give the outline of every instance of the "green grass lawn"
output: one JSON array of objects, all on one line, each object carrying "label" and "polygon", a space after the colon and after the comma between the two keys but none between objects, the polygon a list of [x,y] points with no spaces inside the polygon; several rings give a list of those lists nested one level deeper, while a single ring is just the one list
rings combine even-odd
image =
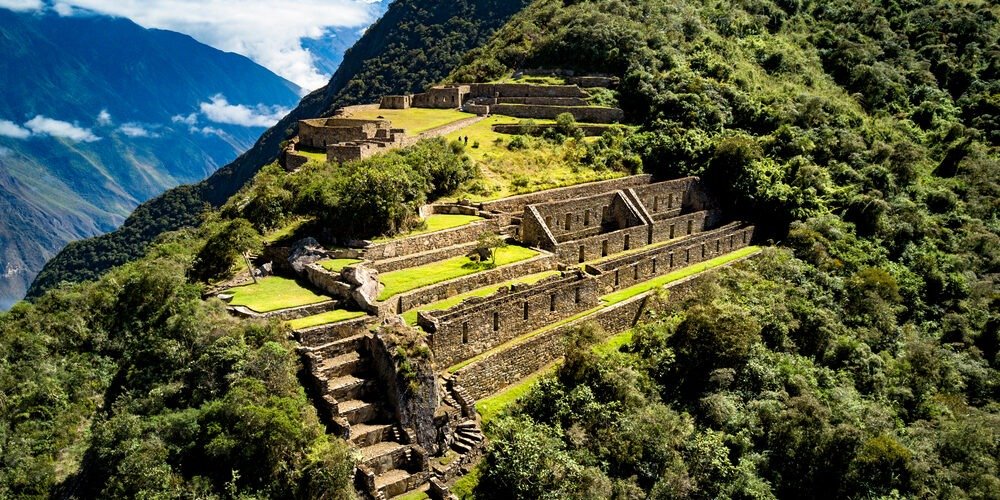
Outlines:
[{"label": "green grass lawn", "polygon": [[230,289],[226,291],[234,296],[230,305],[247,307],[259,313],[265,313],[290,308],[314,304],[330,300],[330,298],[316,293],[299,285],[295,280],[276,276],[270,276],[258,280],[257,284],[243,286]]},{"label": "green grass lawn", "polygon": [[417,315],[418,311],[436,311],[449,309],[459,304],[467,299],[475,297],[486,297],[492,295],[501,289],[510,287],[516,284],[533,284],[550,277],[558,275],[560,271],[547,271],[507,281],[503,283],[474,290],[461,294],[436,302],[410,310],[402,314],[402,317],[407,324],[411,326],[417,326]]},{"label": "green grass lawn", "polygon": [[297,148],[296,153],[309,159],[315,161],[322,163],[327,163],[327,154],[324,152],[309,150],[310,151],[298,149]]},{"label": "green grass lawn", "polygon": [[380,116],[390,121],[393,128],[400,128],[405,129],[407,134],[411,136],[417,135],[435,128],[450,124],[459,121],[476,116],[453,109],[441,109],[412,108],[404,110],[394,109],[368,109],[352,112],[349,118],[362,119],[376,119]]},{"label": "green grass lawn", "polygon": [[298,330],[323,325],[331,324],[354,319],[362,317],[367,315],[367,313],[355,311],[338,310],[340,309],[319,314],[288,321],[287,323],[291,329]]},{"label": "green grass lawn", "polygon": [[600,356],[605,356],[613,352],[619,351],[624,346],[630,343],[633,337],[634,330],[628,330],[624,332],[610,337],[603,342],[598,344],[593,347],[593,352]]},{"label": "green grass lawn", "polygon": [[704,271],[750,255],[760,250],[760,247],[751,246],[694,265],[683,268],[667,274],[603,296],[602,300],[611,305],[619,303],[646,292]]},{"label": "green grass lawn", "polygon": [[475,405],[477,411],[480,415],[484,426],[501,412],[505,408],[527,394],[539,379],[552,372],[555,368],[557,364],[553,363],[516,383],[506,388],[495,394],[477,401]]},{"label": "green grass lawn", "polygon": [[363,262],[359,259],[331,259],[318,262],[320,266],[327,270],[335,273],[339,273],[346,267]]},{"label": "green grass lawn", "polygon": [[[382,274],[379,279],[386,287],[378,299],[382,301],[401,293],[483,271],[490,268],[487,264],[474,262],[467,257],[462,256],[412,268]],[[537,251],[528,248],[510,245],[496,250],[495,266],[498,267],[529,259],[538,255]]]},{"label": "green grass lawn", "polygon": [[390,237],[382,237],[372,240],[375,242],[383,242],[436,232],[463,226],[465,225],[484,220],[482,217],[466,215],[440,214],[433,214],[423,219],[425,228]]},{"label": "green grass lawn", "polygon": [[415,490],[393,498],[392,500],[426,500],[430,498],[426,492],[419,490]]}]

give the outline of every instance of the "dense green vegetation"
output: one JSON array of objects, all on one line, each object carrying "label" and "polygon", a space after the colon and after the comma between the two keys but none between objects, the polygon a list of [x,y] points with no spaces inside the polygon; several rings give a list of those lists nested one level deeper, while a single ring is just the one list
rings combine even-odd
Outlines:
[{"label": "dense green vegetation", "polygon": [[189,284],[185,275],[206,235],[177,233],[168,236],[145,260],[113,270],[97,282],[59,288],[31,304],[22,303],[0,318],[0,473],[0,498],[67,496],[86,498],[345,498],[353,496],[352,461],[343,442],[327,436],[297,378],[298,360],[280,324],[244,321],[230,317],[218,301],[202,302],[200,287]]},{"label": "dense green vegetation", "polygon": [[732,210],[790,249],[771,253],[752,269],[736,272],[700,292],[700,297],[640,330],[626,352],[602,359],[578,348],[555,378],[548,380],[505,420],[497,421],[479,492],[485,497],[870,497],[887,495],[996,497],[1000,449],[997,445],[1000,327],[996,277],[1000,266],[998,127],[998,9],[987,2],[903,1],[868,2],[540,0],[520,14],[450,77],[454,80],[494,79],[516,68],[545,66],[609,72],[623,77],[618,99],[641,131],[622,141],[618,154],[641,156],[645,170],[661,176],[702,175]]},{"label": "dense green vegetation", "polygon": [[28,291],[28,297],[35,297],[64,281],[76,282],[95,279],[110,269],[141,257],[158,236],[166,232],[198,225],[206,205],[219,207],[243,187],[264,167],[278,159],[281,142],[293,136],[298,120],[330,116],[335,109],[349,105],[376,102],[383,95],[418,91],[440,80],[459,63],[465,52],[486,42],[493,33],[526,5],[529,0],[397,0],[390,4],[387,11],[345,55],[342,63],[327,86],[306,96],[290,114],[266,132],[249,151],[199,184],[174,189],[140,206],[118,231],[95,238],[76,242],[68,246],[48,262]]}]

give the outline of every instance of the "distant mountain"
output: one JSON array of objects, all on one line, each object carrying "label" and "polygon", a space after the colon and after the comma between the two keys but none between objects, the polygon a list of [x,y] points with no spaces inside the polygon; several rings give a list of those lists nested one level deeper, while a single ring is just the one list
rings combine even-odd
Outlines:
[{"label": "distant mountain", "polygon": [[494,32],[528,4],[530,0],[396,0],[390,4],[381,19],[366,30],[363,37],[349,50],[327,86],[307,95],[294,110],[276,125],[266,131],[249,151],[199,184],[176,188],[144,204],[115,232],[70,244],[46,265],[31,286],[29,297],[37,296],[61,282],[95,279],[109,269],[140,257],[148,245],[158,234],[196,224],[201,208],[206,204],[221,205],[263,167],[277,159],[281,142],[294,134],[298,119],[331,115],[337,107],[376,101],[381,95],[416,91],[442,80],[460,63],[467,52],[485,43]]},{"label": "distant mountain", "polygon": [[51,13],[16,13],[0,8],[0,288],[0,311],[19,299],[44,263],[68,242],[116,229],[136,206],[176,185],[201,180],[249,148],[265,129],[297,104],[302,89],[242,56],[218,51],[185,35],[167,31],[145,29],[125,19],[97,16],[61,17]]}]

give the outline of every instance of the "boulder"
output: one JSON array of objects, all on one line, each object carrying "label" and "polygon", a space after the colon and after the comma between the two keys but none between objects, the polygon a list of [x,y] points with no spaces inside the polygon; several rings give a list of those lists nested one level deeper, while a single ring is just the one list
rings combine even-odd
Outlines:
[{"label": "boulder", "polygon": [[314,263],[327,257],[327,252],[314,238],[310,237],[298,241],[291,247],[291,251],[289,252],[288,263],[296,273],[301,274],[305,272],[305,268],[310,264]]},{"label": "boulder", "polygon": [[384,285],[379,282],[377,271],[363,265],[346,266],[341,273],[341,277],[351,288],[351,297],[357,304],[360,308],[370,311],[378,310],[376,304],[379,296],[384,289]]}]

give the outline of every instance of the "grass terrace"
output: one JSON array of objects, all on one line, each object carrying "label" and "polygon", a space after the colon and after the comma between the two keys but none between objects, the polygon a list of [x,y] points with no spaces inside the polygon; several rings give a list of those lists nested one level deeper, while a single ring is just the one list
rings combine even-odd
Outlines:
[{"label": "grass terrace", "polygon": [[433,214],[423,219],[426,227],[406,233],[389,237],[382,237],[372,240],[375,242],[383,242],[451,229],[484,220],[482,217],[466,215],[440,214]]},{"label": "grass terrace", "polygon": [[325,151],[312,150],[304,149],[297,149],[296,153],[307,158],[311,160],[316,161],[323,163],[327,163],[327,155]]},{"label": "grass terrace", "polygon": [[502,410],[522,397],[529,392],[534,385],[544,376],[552,372],[558,363],[553,363],[532,374],[518,382],[505,388],[499,392],[476,402],[475,407],[481,418],[482,423],[484,427],[499,414]]},{"label": "grass terrace", "polygon": [[301,286],[295,280],[276,276],[270,276],[258,280],[258,283],[229,289],[225,292],[233,294],[233,298],[229,305],[238,306],[244,306],[259,313],[266,313],[291,308],[315,304],[332,300],[328,297],[321,295]]},{"label": "grass terrace", "polygon": [[382,274],[379,279],[386,287],[378,299],[382,301],[399,294],[445,281],[473,274],[493,268],[511,264],[535,257],[540,253],[528,248],[510,245],[504,248],[497,249],[495,263],[484,263],[474,262],[466,256],[457,257],[425,265]]},{"label": "grass terrace", "polygon": [[368,315],[364,312],[340,310],[339,309],[319,314],[288,321],[287,325],[294,330],[299,330],[322,325],[326,325],[359,318]]},{"label": "grass terrace", "polygon": [[[623,172],[599,171],[580,163],[586,146],[580,141],[571,139],[562,144],[551,144],[539,138],[529,138],[529,147],[515,151],[507,148],[516,136],[494,132],[492,126],[496,124],[519,124],[521,119],[499,115],[492,116],[444,136],[450,141],[469,136],[469,142],[465,151],[480,168],[482,178],[475,182],[475,188],[466,187],[458,196],[476,201],[492,200],[514,195],[624,176]],[[555,120],[534,120],[536,124],[552,124]],[[585,138],[584,142],[598,139]]]},{"label": "grass terrace", "polygon": [[475,116],[471,114],[452,109],[441,109],[411,108],[403,110],[399,109],[382,109],[372,108],[352,112],[349,118],[362,119],[385,119],[390,121],[393,128],[400,128],[405,129],[408,135],[413,136]]},{"label": "grass terrace", "polygon": [[533,284],[550,277],[560,275],[559,271],[547,271],[507,281],[503,283],[474,290],[417,308],[408,311],[402,314],[402,317],[407,324],[411,326],[417,326],[417,317],[418,311],[436,311],[449,309],[457,305],[470,298],[477,297],[486,297],[492,295],[501,289],[508,288],[515,285],[522,284]]},{"label": "grass terrace", "polygon": [[300,218],[302,219],[297,219],[278,229],[266,235],[263,239],[264,243],[271,244],[291,238],[297,234],[295,233],[306,225],[314,221],[312,218]]},{"label": "grass terrace", "polygon": [[659,277],[629,287],[601,297],[609,305],[614,305],[651,290],[662,287],[668,284],[751,255],[760,251],[760,247],[751,246],[690,266],[686,267]]},{"label": "grass terrace", "polygon": [[340,273],[345,268],[352,265],[363,262],[359,259],[330,259],[317,262],[320,266],[329,271],[336,273]]}]

